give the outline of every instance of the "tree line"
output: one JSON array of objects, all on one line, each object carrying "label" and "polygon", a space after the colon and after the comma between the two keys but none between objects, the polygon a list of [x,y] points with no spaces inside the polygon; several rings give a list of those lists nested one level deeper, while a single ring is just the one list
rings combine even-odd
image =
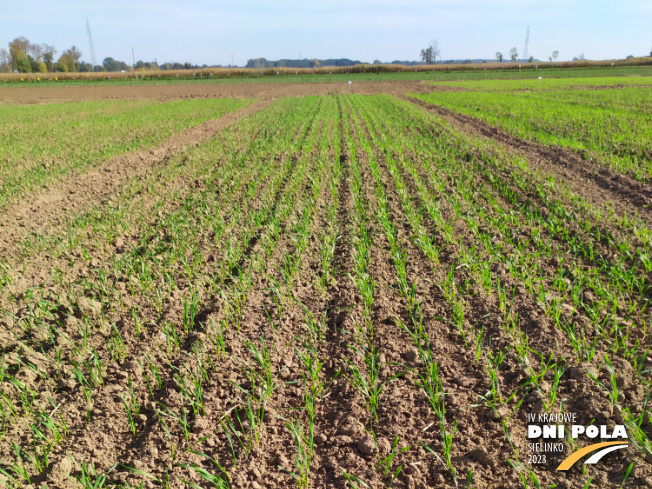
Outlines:
[{"label": "tree line", "polygon": [[42,44],[32,43],[26,38],[21,36],[8,43],[8,49],[0,48],[0,71],[4,72],[17,71],[23,73],[39,72],[44,73],[58,71],[63,72],[80,71],[81,64],[80,60],[82,53],[74,46],[63,51],[55,62],[55,57],[57,50],[51,45],[44,43]]},{"label": "tree line", "polygon": [[[425,64],[433,64],[437,62],[437,58],[440,54],[439,44],[436,38],[429,46],[421,50],[420,55],[421,62]],[[512,62],[516,62],[518,58],[518,50],[514,47],[509,52],[509,57]],[[551,62],[555,61],[559,55],[559,51],[554,50],[549,58]],[[503,53],[499,51],[495,55],[498,62],[502,62],[504,59]],[[534,57],[530,56],[527,61],[531,63],[535,61]],[[580,59],[584,59],[582,54]],[[652,52],[650,54],[652,57]]]},{"label": "tree line", "polygon": [[207,68],[207,65],[200,66],[189,63],[167,62],[159,65],[156,61],[151,62],[137,61],[134,65],[130,65],[123,61],[118,61],[111,57],[105,58],[101,65],[93,65],[87,62],[81,61],[82,53],[75,45],[63,51],[60,56],[56,58],[57,51],[53,45],[33,43],[26,38],[21,36],[8,43],[8,49],[0,48],[0,72],[38,73],[59,72],[110,72],[133,71],[176,70]]},{"label": "tree line", "polygon": [[[518,52],[515,47],[510,50],[509,55],[512,62],[516,62],[518,57]],[[549,58],[550,63],[556,60],[559,55],[559,51],[555,50]],[[504,58],[502,52],[496,52],[495,56],[498,62],[502,62]],[[531,63],[535,61],[534,57],[530,56],[527,60],[527,62]]]}]

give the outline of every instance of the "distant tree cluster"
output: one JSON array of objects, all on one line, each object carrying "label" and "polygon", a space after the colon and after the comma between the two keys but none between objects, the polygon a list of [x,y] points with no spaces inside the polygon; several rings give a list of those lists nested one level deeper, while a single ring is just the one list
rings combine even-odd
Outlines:
[{"label": "distant tree cluster", "polygon": [[247,60],[246,68],[260,69],[275,68],[313,68],[333,66],[336,67],[342,67],[353,66],[360,63],[360,61],[347,59],[348,58],[332,59],[283,59],[276,61],[268,60],[265,58],[256,58]]},{"label": "distant tree cluster", "polygon": [[[516,48],[515,47],[511,49],[509,53],[511,61],[513,62],[517,61],[518,56],[518,52]],[[502,62],[504,58],[502,52],[496,52],[495,56],[498,62]]]},{"label": "distant tree cluster", "polygon": [[[210,67],[207,65],[198,66],[188,62],[184,63],[174,62],[168,62],[160,64],[156,61],[150,62],[145,62],[141,60],[137,61],[135,66],[128,65],[126,62],[116,60],[112,57],[104,58],[102,65],[98,67],[97,66],[95,71],[119,72],[124,71],[157,71],[161,70],[165,71],[170,70],[187,70],[205,68]],[[214,68],[219,66],[210,66]]]},{"label": "distant tree cluster", "polygon": [[0,49],[0,71],[5,72],[17,71],[23,73],[32,73],[30,72],[42,73],[58,71],[80,71],[81,64],[80,59],[82,53],[74,46],[64,51],[56,62],[55,55],[57,51],[53,46],[46,44],[41,44],[31,43],[26,37],[19,37],[8,43],[8,49]]},{"label": "distant tree cluster", "polygon": [[118,61],[111,57],[104,58],[102,65],[94,66],[90,63],[81,61],[82,53],[75,45],[63,51],[55,61],[56,50],[53,45],[32,43],[26,38],[21,36],[8,43],[8,49],[0,49],[0,72],[38,73],[55,72],[105,72],[167,70],[199,69],[209,67],[206,65],[200,66],[189,63],[166,63],[159,65],[156,61],[152,62],[138,61],[134,67],[122,61]]},{"label": "distant tree cluster", "polygon": [[[515,63],[518,59],[518,51],[516,47],[513,47],[509,52],[510,60]],[[496,52],[495,57],[498,62],[502,62],[504,58],[503,52]],[[527,60],[528,63],[531,63],[535,61],[535,57],[531,56]],[[558,51],[555,51],[550,59],[552,60],[558,56]]]},{"label": "distant tree cluster", "polygon": [[55,62],[57,51],[53,45],[32,43],[26,38],[21,36],[8,43],[8,49],[0,49],[0,72],[38,73],[57,72],[74,72],[93,71],[92,65],[80,61],[82,53],[76,46],[64,50]]}]

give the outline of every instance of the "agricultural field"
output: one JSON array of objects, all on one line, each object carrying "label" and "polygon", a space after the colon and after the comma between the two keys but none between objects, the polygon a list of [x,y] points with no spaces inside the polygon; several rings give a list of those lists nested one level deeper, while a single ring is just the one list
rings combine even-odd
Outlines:
[{"label": "agricultural field", "polygon": [[[521,78],[484,80],[469,78],[462,80],[437,81],[432,83],[437,86],[455,87],[473,91],[500,91],[505,92],[517,90],[544,91],[564,89],[609,88],[620,88],[630,86],[641,86],[646,87],[652,85],[652,71],[640,74],[649,76],[609,76],[603,75],[575,77],[557,77],[556,73],[542,72],[536,73],[531,72]],[[540,80],[537,75],[542,75]],[[550,77],[551,73],[554,77]]]},{"label": "agricultural field", "polygon": [[12,73],[0,73],[0,86],[52,86],[63,85],[67,86],[166,85],[224,84],[273,83],[320,83],[357,81],[488,80],[513,80],[534,78],[541,75],[547,78],[624,77],[652,76],[652,66],[648,58],[640,58],[636,60],[615,63],[590,61],[531,64],[501,63],[416,65],[412,66],[396,65],[382,65],[328,66],[316,68],[290,68],[286,67],[257,69],[239,68],[210,68],[190,70],[152,70],[124,72]]},{"label": "agricultural field", "polygon": [[[588,91],[567,86],[541,92],[436,89],[432,84],[400,82],[395,85],[324,86],[245,89],[240,97],[193,100],[92,101],[3,106],[0,207],[0,485],[12,488],[106,487],[327,488],[625,488],[652,487],[650,303],[651,258],[649,89],[640,86]],[[626,426],[628,449],[614,451],[595,465],[579,462],[567,472],[555,470],[564,459],[591,441],[567,436],[559,441],[564,450],[537,459],[529,450],[528,414],[576,413],[578,425]]]},{"label": "agricultural field", "polygon": [[483,120],[521,138],[532,140],[547,145],[566,147],[578,150],[586,150],[585,157],[597,159],[614,171],[626,174],[645,183],[652,177],[652,93],[651,78],[632,78],[612,80],[615,85],[636,83],[643,85],[636,87],[625,86],[616,90],[611,87],[601,87],[599,79],[591,79],[580,88],[574,83],[582,83],[581,79],[569,80],[545,80],[543,89],[537,84],[538,80],[501,82],[476,82],[453,84],[470,88],[473,93],[452,92],[421,95],[422,100],[435,103],[459,113]]},{"label": "agricultural field", "polygon": [[167,139],[183,130],[244,106],[247,102],[230,99],[213,99],[204,101],[176,101],[153,104],[147,101],[137,101],[83,102],[26,107],[13,105],[0,107],[0,147],[2,151],[0,209],[4,209],[14,199],[58,182],[77,170],[85,170],[96,165],[113,156],[160,144]]}]

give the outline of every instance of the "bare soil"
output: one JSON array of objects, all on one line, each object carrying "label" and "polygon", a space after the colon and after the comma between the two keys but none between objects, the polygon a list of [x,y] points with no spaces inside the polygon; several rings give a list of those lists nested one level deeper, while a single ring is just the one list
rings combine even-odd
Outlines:
[{"label": "bare soil", "polygon": [[11,104],[29,104],[93,100],[152,100],[163,101],[185,99],[218,98],[244,98],[275,99],[287,96],[303,96],[354,93],[361,94],[369,94],[390,93],[394,94],[415,93],[424,93],[440,90],[459,90],[454,88],[443,86],[437,87],[416,81],[388,81],[374,82],[364,81],[353,83],[351,87],[346,83],[259,83],[225,84],[149,85],[108,86],[96,87],[89,86],[0,87],[0,102]]}]

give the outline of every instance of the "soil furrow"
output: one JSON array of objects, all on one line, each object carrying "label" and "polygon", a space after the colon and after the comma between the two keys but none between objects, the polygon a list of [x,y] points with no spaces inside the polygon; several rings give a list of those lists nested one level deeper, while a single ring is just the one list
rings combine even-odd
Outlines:
[{"label": "soil furrow", "polygon": [[573,191],[593,201],[599,196],[599,202],[609,201],[631,215],[639,214],[651,219],[649,208],[652,203],[652,186],[639,182],[630,176],[614,172],[599,164],[585,159],[579,154],[571,150],[554,146],[545,146],[519,138],[484,122],[440,106],[434,105],[409,96],[402,96],[403,99],[418,105],[442,117],[458,129],[464,132],[489,138],[502,144],[506,149],[525,156],[535,166],[543,172],[549,173],[569,183]]},{"label": "soil furrow", "polygon": [[341,104],[338,97],[338,107],[340,124],[335,137],[340,138],[340,153],[333,156],[340,159],[341,175],[337,194],[338,204],[335,219],[337,241],[334,251],[333,260],[334,278],[327,286],[323,302],[326,312],[326,323],[328,328],[323,349],[327,356],[327,379],[334,381],[321,405],[319,416],[316,421],[316,432],[319,437],[316,446],[316,459],[320,466],[313,475],[315,487],[331,486],[342,478],[339,459],[345,454],[345,448],[341,448],[342,440],[338,435],[338,427],[343,423],[342,414],[347,412],[350,387],[343,378],[338,378],[344,363],[347,349],[346,344],[347,338],[343,331],[349,327],[351,311],[357,310],[354,285],[347,275],[352,269],[352,258],[351,254],[353,217],[355,210],[350,184],[351,173],[350,166],[350,158],[346,150],[343,135]]},{"label": "soil furrow", "polygon": [[[247,300],[242,313],[242,321],[238,334],[231,334],[230,356],[242,363],[226,362],[230,367],[229,377],[249,389],[242,374],[232,372],[243,369],[244,362],[250,362],[251,352],[245,348],[244,341],[250,341],[258,345],[262,344],[262,337],[269,346],[273,340],[276,346],[271,352],[278,386],[266,405],[259,439],[250,457],[240,451],[238,455],[238,470],[233,481],[233,487],[260,487],[273,481],[278,486],[292,481],[286,470],[295,470],[293,462],[294,443],[284,423],[294,416],[301,416],[303,390],[301,386],[302,378],[301,362],[294,351],[302,346],[299,340],[305,333],[301,310],[292,300],[299,299],[312,310],[320,308],[321,297],[314,297],[311,274],[314,266],[309,258],[316,256],[314,247],[317,242],[316,235],[321,214],[321,197],[315,204],[309,242],[314,243],[303,251],[302,271],[293,281],[293,290],[285,290],[287,302],[283,302],[283,313],[279,314],[272,287],[283,282],[282,269],[284,258],[296,250],[296,242],[288,226],[262,270],[265,278],[257,281],[254,287],[247,292]],[[317,154],[307,155],[309,171],[305,173],[299,186],[294,191],[298,200],[286,222],[296,221],[302,210],[306,180]],[[224,445],[214,450],[220,461],[230,466],[228,448]],[[242,405],[242,393],[230,386],[229,390],[234,401]],[[226,405],[213,407],[214,412],[225,411]],[[259,245],[255,251],[263,254],[263,250]],[[225,392],[214,392],[222,398]],[[217,318],[219,310],[212,313]]]},{"label": "soil furrow", "polygon": [[11,255],[17,252],[15,242],[25,237],[31,232],[50,232],[62,223],[62,214],[79,212],[94,202],[99,202],[109,196],[128,179],[144,175],[151,169],[163,164],[175,154],[188,147],[195,146],[209,139],[219,132],[267,106],[270,101],[258,101],[235,112],[226,114],[219,119],[207,121],[171,138],[158,147],[121,155],[111,159],[99,167],[88,172],[74,176],[62,183],[30,197],[29,204],[23,201],[13,204],[2,216],[3,223],[0,229],[0,249],[3,254]]}]

